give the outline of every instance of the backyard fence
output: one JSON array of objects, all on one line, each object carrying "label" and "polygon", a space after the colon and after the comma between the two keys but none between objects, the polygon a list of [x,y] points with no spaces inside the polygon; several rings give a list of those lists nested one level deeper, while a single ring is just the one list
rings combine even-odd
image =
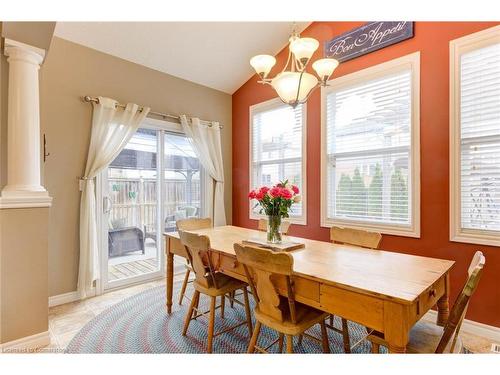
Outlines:
[{"label": "backyard fence", "polygon": [[[147,228],[153,232],[156,225],[158,197],[157,183],[156,179],[151,179],[109,178],[109,188],[112,207],[110,214],[110,224],[114,227],[118,226],[123,227],[137,227],[141,229]],[[200,203],[200,184],[199,180],[192,180],[188,186],[189,181],[182,179],[169,179],[164,181],[164,185],[163,194],[165,194],[164,209],[165,220],[170,216],[174,215],[176,211],[185,206],[191,206],[196,207],[199,211]]]}]

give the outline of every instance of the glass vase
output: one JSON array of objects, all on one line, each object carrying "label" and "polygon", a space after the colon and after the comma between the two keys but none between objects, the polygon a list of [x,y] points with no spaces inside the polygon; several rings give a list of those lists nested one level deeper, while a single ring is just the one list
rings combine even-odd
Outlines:
[{"label": "glass vase", "polygon": [[267,230],[267,242],[271,244],[279,244],[282,242],[281,223],[281,216],[279,215],[269,215],[268,217]]}]

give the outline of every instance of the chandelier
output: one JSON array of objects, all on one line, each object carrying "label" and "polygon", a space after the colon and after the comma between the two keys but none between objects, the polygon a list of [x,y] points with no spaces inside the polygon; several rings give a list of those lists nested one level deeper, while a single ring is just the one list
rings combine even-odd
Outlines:
[{"label": "chandelier", "polygon": [[319,78],[307,72],[306,69],[314,52],[318,49],[319,43],[316,39],[310,38],[300,38],[300,35],[294,31],[289,39],[289,51],[287,61],[282,71],[273,78],[268,78],[268,74],[276,63],[275,57],[268,55],[258,55],[251,58],[250,63],[260,78],[258,83],[271,85],[275,90],[282,101],[294,107],[301,103],[306,102],[311,93],[317,88],[322,86],[326,86],[330,77],[339,64],[337,60],[330,58],[324,58],[315,61],[312,66]]}]

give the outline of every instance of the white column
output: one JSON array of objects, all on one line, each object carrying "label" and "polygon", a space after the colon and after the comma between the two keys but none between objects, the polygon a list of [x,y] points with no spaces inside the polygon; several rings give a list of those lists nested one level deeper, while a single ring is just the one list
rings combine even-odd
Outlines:
[{"label": "white column", "polygon": [[44,57],[45,51],[22,43],[6,39],[4,53],[8,57],[9,69],[8,95],[7,178],[7,184],[2,190],[0,200],[0,207],[5,208],[34,207],[43,207],[50,206],[51,200],[45,188],[41,185],[40,170],[40,124],[39,101],[39,69]]}]

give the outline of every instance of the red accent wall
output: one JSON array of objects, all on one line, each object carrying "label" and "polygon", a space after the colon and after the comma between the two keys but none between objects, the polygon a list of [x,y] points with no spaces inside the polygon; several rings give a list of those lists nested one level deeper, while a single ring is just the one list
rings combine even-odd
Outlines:
[{"label": "red accent wall", "polygon": [[[416,22],[414,26],[414,37],[410,39],[340,64],[334,74],[336,78],[419,50],[421,54],[421,93],[420,118],[421,142],[421,239],[384,235],[381,248],[391,251],[454,260],[456,264],[451,274],[451,305],[465,282],[467,268],[475,251],[480,249],[485,254],[486,260],[484,275],[469,308],[467,318],[483,323],[500,327],[500,247],[449,242],[449,41],[499,24],[482,22]],[[234,93],[232,98],[233,112],[233,225],[251,228],[256,228],[256,221],[249,219],[249,202],[247,198],[249,187],[249,106],[277,96],[270,86],[259,85],[255,75]],[[329,229],[320,227],[320,91],[316,90],[307,102],[307,226],[291,225],[290,235],[320,240],[329,241]],[[301,35],[319,39],[320,47],[312,59],[321,58],[323,42],[363,24],[362,22],[314,22]],[[271,73],[272,77],[286,62],[287,47],[277,55],[277,64]]]}]

